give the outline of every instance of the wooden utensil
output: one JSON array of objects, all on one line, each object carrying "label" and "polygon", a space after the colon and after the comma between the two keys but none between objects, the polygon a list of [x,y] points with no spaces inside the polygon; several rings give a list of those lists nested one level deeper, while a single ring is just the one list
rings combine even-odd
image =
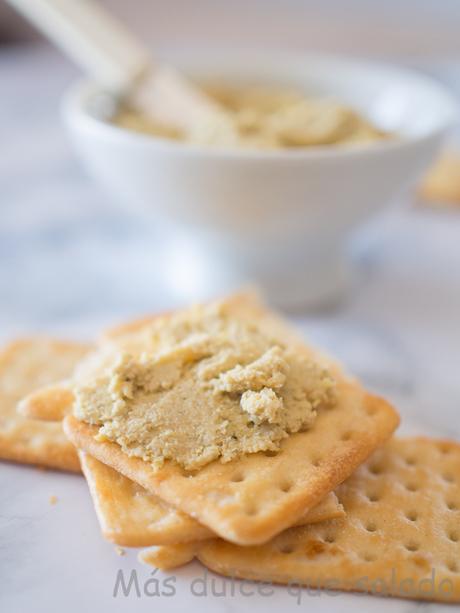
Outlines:
[{"label": "wooden utensil", "polygon": [[129,105],[147,117],[170,124],[186,132],[195,132],[205,125],[208,133],[225,130],[228,138],[233,132],[230,119],[221,107],[177,70],[167,65],[154,63],[148,51],[125,26],[92,0],[7,0],[78,64],[89,75],[122,100],[129,101]]}]

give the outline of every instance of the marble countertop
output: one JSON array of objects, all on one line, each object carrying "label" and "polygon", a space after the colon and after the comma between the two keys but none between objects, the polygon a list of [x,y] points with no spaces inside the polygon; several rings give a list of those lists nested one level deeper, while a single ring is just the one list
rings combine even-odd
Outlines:
[{"label": "marble countertop", "polygon": [[[71,67],[47,50],[12,50],[0,53],[0,131],[2,138],[0,157],[0,333],[2,340],[39,331],[67,337],[89,338],[102,327],[135,315],[173,306],[174,300],[160,285],[155,246],[161,241],[151,220],[140,219],[114,207],[105,194],[93,184],[76,161],[57,116],[60,91],[75,77]],[[336,309],[325,313],[297,315],[294,319],[308,337],[337,356],[372,389],[385,395],[401,410],[404,431],[460,438],[460,212],[424,208],[407,200],[391,208],[369,227],[365,237],[356,248],[358,274],[348,299]],[[300,610],[295,596],[280,586],[271,597],[234,595],[198,597],[190,594],[192,579],[204,571],[196,564],[175,572],[175,597],[138,595],[112,597],[118,569],[137,569],[141,588],[148,579],[166,577],[137,564],[134,552],[121,557],[101,537],[83,478],[2,463],[0,470],[0,610],[5,611],[73,611],[183,610],[185,606],[202,611],[255,611],[279,608]],[[356,595],[310,596],[303,592],[300,607],[314,606],[317,611],[347,611],[357,604]],[[372,606],[374,611],[436,610],[437,605],[419,605],[405,601],[361,598],[360,604]],[[59,497],[56,506],[48,504],[51,494]],[[442,70],[443,78],[451,78],[451,71]],[[222,589],[222,581],[217,579],[216,590]]]}]

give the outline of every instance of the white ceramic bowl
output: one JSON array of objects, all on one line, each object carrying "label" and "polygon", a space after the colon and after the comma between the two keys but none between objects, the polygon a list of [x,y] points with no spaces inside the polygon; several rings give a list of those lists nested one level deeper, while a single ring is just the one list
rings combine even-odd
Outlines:
[{"label": "white ceramic bowl", "polygon": [[414,184],[433,158],[446,132],[456,119],[457,109],[451,97],[440,85],[416,73],[375,63],[318,55],[271,55],[210,53],[206,55],[174,59],[179,67],[194,77],[202,79],[217,78],[238,84],[259,84],[295,87],[313,95],[331,96],[350,104],[380,127],[398,133],[398,138],[371,144],[342,147],[328,146],[286,151],[256,151],[209,148],[174,142],[128,131],[107,123],[101,116],[101,100],[107,96],[98,86],[86,82],[74,86],[64,99],[64,115],[77,150],[94,176],[127,206],[147,208],[169,232],[168,251],[161,254],[161,268],[168,283],[184,297],[198,299],[250,282],[260,285],[272,300],[284,306],[325,303],[336,297],[345,288],[347,277],[347,246],[354,231],[402,191]]}]

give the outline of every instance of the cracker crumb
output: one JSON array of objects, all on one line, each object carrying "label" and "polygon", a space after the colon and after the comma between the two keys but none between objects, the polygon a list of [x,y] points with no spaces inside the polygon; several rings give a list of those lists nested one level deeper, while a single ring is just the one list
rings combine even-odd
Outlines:
[{"label": "cracker crumb", "polygon": [[53,495],[52,494],[49,498],[49,501],[50,505],[54,505],[57,504],[58,500],[57,496]]},{"label": "cracker crumb", "polygon": [[116,554],[120,556],[124,556],[126,555],[126,551],[122,547],[116,546],[115,548]]}]

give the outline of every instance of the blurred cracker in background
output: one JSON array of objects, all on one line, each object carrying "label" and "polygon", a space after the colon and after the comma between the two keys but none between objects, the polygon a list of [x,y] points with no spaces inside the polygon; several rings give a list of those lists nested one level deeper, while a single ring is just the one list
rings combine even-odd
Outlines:
[{"label": "blurred cracker in background", "polygon": [[455,206],[460,207],[460,150],[451,149],[444,152],[439,158],[427,174],[422,183],[419,192],[420,197],[424,203],[435,206]]}]

